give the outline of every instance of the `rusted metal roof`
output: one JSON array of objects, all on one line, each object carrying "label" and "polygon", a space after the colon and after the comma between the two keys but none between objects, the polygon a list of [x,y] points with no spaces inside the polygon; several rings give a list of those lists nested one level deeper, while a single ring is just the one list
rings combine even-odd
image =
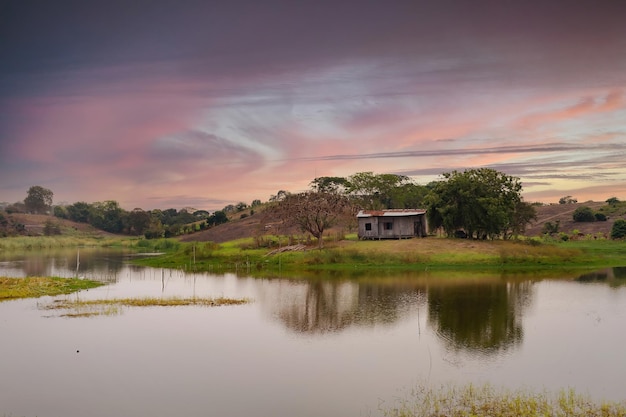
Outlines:
[{"label": "rusted metal roof", "polygon": [[422,215],[426,214],[426,210],[422,209],[389,209],[385,210],[362,210],[357,214],[357,218],[374,217],[402,217]]}]

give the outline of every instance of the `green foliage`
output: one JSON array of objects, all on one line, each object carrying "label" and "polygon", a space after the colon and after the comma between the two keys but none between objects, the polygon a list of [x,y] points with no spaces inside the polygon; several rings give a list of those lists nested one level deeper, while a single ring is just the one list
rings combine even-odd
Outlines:
[{"label": "green foliage", "polygon": [[92,203],[89,216],[89,223],[95,227],[102,230],[113,233],[119,233],[123,231],[124,227],[124,210],[119,206],[118,202],[111,200],[103,202]]},{"label": "green foliage", "polygon": [[90,216],[91,210],[91,205],[85,202],[77,202],[67,207],[68,219],[77,222],[85,223],[89,223]]},{"label": "green foliage", "polygon": [[[513,229],[520,230],[521,226],[520,222],[524,222],[533,217],[533,207],[529,205],[521,205],[521,185],[518,178],[512,177],[491,169],[483,168],[467,170],[463,172],[454,171],[443,174],[444,180],[436,183],[427,197],[427,207],[431,228],[437,228],[442,227],[448,236],[453,236],[456,230],[463,229],[469,238],[493,238],[499,236],[504,236]],[[516,210],[519,206],[527,213],[516,218]]]},{"label": "green foliage", "polygon": [[559,204],[574,204],[578,202],[579,201],[575,198],[572,198],[572,196],[568,196],[570,195],[562,197],[559,200]]},{"label": "green foliage", "polygon": [[50,209],[52,204],[53,198],[53,192],[50,190],[40,186],[31,186],[27,192],[27,196],[24,201],[25,207],[27,211],[32,213],[39,214],[43,214],[47,213]]},{"label": "green foliage", "polygon": [[206,222],[210,226],[214,226],[228,222],[228,217],[225,211],[216,211],[211,215],[210,215]]},{"label": "green foliage", "polygon": [[347,193],[353,197],[361,208],[365,209],[408,208],[415,203],[414,209],[420,202],[426,193],[425,188],[413,184],[409,177],[395,174],[375,174],[371,172],[360,172],[349,177],[346,186]]},{"label": "green foliage", "polygon": [[151,218],[149,213],[141,209],[137,208],[127,214],[126,219],[126,230],[128,234],[135,235],[140,235],[144,234],[149,227],[151,223]]},{"label": "green foliage", "polygon": [[611,238],[614,239],[624,239],[626,236],[626,220],[622,219],[617,219],[613,225],[611,232]]},{"label": "green foliage", "polygon": [[574,211],[573,216],[573,220],[576,222],[592,222],[596,219],[593,211],[590,207],[586,206],[580,206]]},{"label": "green foliage", "polygon": [[559,232],[560,222],[558,219],[555,223],[548,221],[544,223],[542,231],[542,234],[552,235],[557,233]]},{"label": "green foliage", "polygon": [[51,220],[47,220],[45,223],[44,227],[43,232],[45,236],[60,235],[61,233],[61,229],[59,224]]},{"label": "green foliage", "polygon": [[607,219],[606,215],[605,214],[600,212],[595,212],[594,215],[596,221],[606,221]]}]

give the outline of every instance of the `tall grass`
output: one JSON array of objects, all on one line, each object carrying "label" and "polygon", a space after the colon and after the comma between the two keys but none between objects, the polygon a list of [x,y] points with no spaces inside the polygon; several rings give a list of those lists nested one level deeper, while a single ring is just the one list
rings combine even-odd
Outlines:
[{"label": "tall grass", "polygon": [[578,394],[572,389],[564,390],[555,394],[547,392],[535,393],[521,390],[515,391],[499,390],[490,385],[477,386],[471,384],[461,387],[452,385],[436,387],[419,386],[414,389],[404,398],[399,398],[395,404],[381,410],[386,417],[472,417],[476,416],[491,417],[523,417],[527,416],[582,417],[626,417],[626,403],[608,402],[602,402],[598,403],[585,396]]}]

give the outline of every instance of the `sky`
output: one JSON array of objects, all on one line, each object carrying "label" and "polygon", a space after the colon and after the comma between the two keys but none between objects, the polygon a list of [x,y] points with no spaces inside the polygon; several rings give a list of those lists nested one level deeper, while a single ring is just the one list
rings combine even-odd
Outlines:
[{"label": "sky", "polygon": [[213,211],[238,202],[266,201],[280,190],[295,192],[307,190],[312,179],[323,176],[347,177],[358,172],[405,174],[422,186],[441,177],[442,172],[487,167],[521,179],[525,201],[551,203],[568,194],[581,201],[626,197],[626,2],[615,0],[559,0],[543,1],[473,0],[353,1],[125,0],[1,0],[0,5],[0,202],[23,201],[30,186],[39,185],[54,191],[54,204],[116,200],[126,210],[191,207]]}]

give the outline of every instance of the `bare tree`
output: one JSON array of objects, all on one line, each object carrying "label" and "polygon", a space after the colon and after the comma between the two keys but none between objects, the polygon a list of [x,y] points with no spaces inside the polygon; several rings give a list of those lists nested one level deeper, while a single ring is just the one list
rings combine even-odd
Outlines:
[{"label": "bare tree", "polygon": [[318,241],[318,247],[323,248],[323,233],[329,228],[336,224],[337,221],[344,216],[352,215],[352,206],[348,198],[342,194],[315,192],[311,191],[297,194],[290,194],[277,204],[274,209],[277,215],[281,217],[286,225],[294,225],[299,227],[303,232],[307,232],[314,236]]}]

